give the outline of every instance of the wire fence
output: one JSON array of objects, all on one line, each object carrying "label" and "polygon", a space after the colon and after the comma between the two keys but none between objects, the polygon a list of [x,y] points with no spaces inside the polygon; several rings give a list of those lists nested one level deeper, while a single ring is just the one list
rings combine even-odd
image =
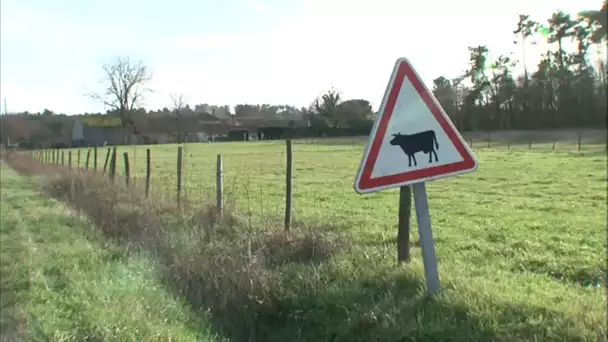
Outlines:
[{"label": "wire fence", "polygon": [[[34,158],[46,164],[60,164],[71,169],[96,171],[117,178],[131,186],[145,188],[148,196],[163,200],[174,201],[179,205],[183,201],[205,204],[221,204],[215,209],[221,211],[223,206],[236,207],[240,211],[257,217],[262,221],[266,217],[291,217],[292,207],[297,216],[306,212],[325,210],[341,199],[331,197],[332,192],[341,193],[347,188],[352,188],[352,182],[363,152],[367,137],[300,139],[286,142],[276,141],[225,143],[189,143],[181,145],[143,145],[31,151],[27,152]],[[506,152],[535,153],[606,153],[606,130],[591,133],[567,132],[527,135],[520,133],[480,133],[462,135],[473,149],[483,159],[485,152],[499,157]],[[291,222],[285,222],[287,228]]]},{"label": "wire fence", "polygon": [[[545,150],[560,151],[581,151],[586,148],[595,149],[607,143],[607,131],[604,129],[586,129],[577,131],[565,130],[529,131],[466,132],[461,134],[470,147],[474,149],[483,148],[512,149]],[[324,138],[304,139],[294,140],[294,143],[307,144],[335,145],[336,146],[356,146],[367,142],[369,136],[356,136],[358,137],[338,138]]]}]

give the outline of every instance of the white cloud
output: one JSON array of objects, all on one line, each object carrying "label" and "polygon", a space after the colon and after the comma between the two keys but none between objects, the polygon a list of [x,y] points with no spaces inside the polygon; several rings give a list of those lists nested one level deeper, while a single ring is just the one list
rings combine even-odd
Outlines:
[{"label": "white cloud", "polygon": [[268,18],[275,19],[277,18],[276,13],[273,12],[269,7],[265,5],[261,2],[257,0],[244,0],[246,5],[258,13],[263,15],[267,17]]},{"label": "white cloud", "polygon": [[77,87],[71,88],[65,88],[61,87],[57,88],[41,87],[34,85],[29,85],[25,86],[12,84],[2,84],[2,91],[3,99],[7,99],[7,106],[8,112],[20,112],[26,110],[32,112],[41,112],[46,108],[56,112],[69,114],[78,113],[91,112],[91,106],[87,99],[82,94]]},{"label": "white cloud", "polygon": [[247,33],[241,33],[237,34],[233,33],[211,33],[200,35],[202,34],[187,35],[175,38],[176,37],[169,37],[150,42],[151,47],[158,48],[174,49],[180,51],[202,50],[209,49],[220,49],[224,50],[229,49],[243,49],[244,45],[251,41],[250,39],[257,37],[257,34]]},{"label": "white cloud", "polygon": [[[417,67],[427,82],[442,74],[455,75],[465,69],[467,57],[467,46],[476,43],[472,38],[467,42],[460,41],[453,36],[471,37],[477,28],[476,23],[466,17],[453,20],[456,6],[444,8],[445,15],[436,15],[430,18],[420,14],[434,11],[432,4],[420,4],[414,13],[403,1],[380,0],[371,5],[342,1],[308,1],[298,16],[281,19],[274,30],[226,37],[221,45],[209,46],[210,37],[189,38],[183,49],[192,48],[197,45],[190,42],[204,42],[203,48],[231,48],[236,54],[213,66],[195,68],[181,74],[184,80],[189,73],[195,79],[210,80],[213,74],[218,78],[204,84],[213,84],[213,88],[206,92],[211,98],[229,98],[231,102],[284,102],[307,106],[319,92],[334,86],[343,92],[346,97],[364,97],[377,104],[382,95],[389,74],[395,59],[403,55],[408,56]],[[492,40],[492,33],[490,29],[484,37],[476,37],[479,44]],[[496,22],[491,17],[487,22]],[[509,25],[514,22],[509,18]]]}]

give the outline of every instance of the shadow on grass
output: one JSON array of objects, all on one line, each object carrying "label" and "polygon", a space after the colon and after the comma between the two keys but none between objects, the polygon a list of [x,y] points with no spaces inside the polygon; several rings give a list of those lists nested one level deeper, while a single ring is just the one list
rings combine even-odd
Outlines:
[{"label": "shadow on grass", "polygon": [[[419,277],[409,274],[406,266],[389,269],[380,265],[381,260],[369,259],[347,249],[348,241],[331,227],[315,228],[316,222],[296,227],[288,234],[271,227],[248,228],[246,219],[228,209],[222,218],[216,216],[213,207],[190,206],[186,202],[178,209],[171,204],[145,200],[137,188],[126,189],[94,174],[59,172],[53,168],[46,191],[89,216],[106,235],[122,242],[126,250],[144,251],[156,257],[160,264],[159,275],[169,290],[184,298],[202,319],[210,320],[215,331],[235,341],[449,341],[579,340],[583,334],[568,328],[575,325],[561,314],[542,309],[486,302],[486,308],[475,308],[454,295],[454,290],[435,298],[427,298]],[[40,166],[33,161],[13,159],[10,164],[22,164],[15,168],[31,170]],[[530,322],[534,317],[542,317],[544,323]],[[556,328],[556,320],[565,322]]]},{"label": "shadow on grass", "polygon": [[567,284],[575,284],[582,287],[598,288],[605,285],[607,281],[605,269],[600,269],[592,267],[584,266],[573,267],[569,265],[560,265],[548,260],[530,258],[522,262],[516,266],[512,267],[511,271],[515,273],[534,273],[543,276],[547,276],[555,281]]},{"label": "shadow on grass", "polygon": [[539,317],[546,319],[559,316],[561,314],[540,308],[524,308],[514,305],[497,305],[491,316],[482,316],[473,312],[467,303],[457,303],[441,298],[430,298],[424,295],[419,280],[406,275],[396,275],[392,273],[380,278],[336,279],[334,284],[340,284],[339,289],[333,290],[329,288],[311,293],[301,293],[294,297],[276,304],[272,311],[259,313],[256,325],[265,329],[256,332],[256,340],[267,341],[412,341],[478,341],[553,340],[578,340],[579,336],[566,329],[552,333],[547,331],[547,326],[533,322]]}]

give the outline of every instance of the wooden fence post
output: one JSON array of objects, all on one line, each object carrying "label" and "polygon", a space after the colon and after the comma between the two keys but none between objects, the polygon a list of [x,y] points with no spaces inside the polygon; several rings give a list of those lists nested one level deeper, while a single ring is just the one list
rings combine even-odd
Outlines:
[{"label": "wooden fence post", "polygon": [[61,151],[61,165],[64,166],[65,164],[65,156],[64,151]]},{"label": "wooden fence post", "polygon": [[108,163],[110,159],[111,148],[108,148],[107,151],[104,163],[103,174],[105,174],[107,169]]},{"label": "wooden fence post", "polygon": [[410,186],[400,186],[399,203],[397,244],[397,258],[399,263],[403,262],[408,263],[410,262],[410,238],[411,216],[411,207],[412,199]]},{"label": "wooden fence post", "polygon": [[216,202],[217,212],[220,218],[223,214],[223,166],[222,155],[218,153],[216,164]]},{"label": "wooden fence post", "polygon": [[68,154],[68,169],[71,169],[72,167],[72,151],[69,151]]},{"label": "wooden fence post", "polygon": [[94,146],[93,151],[93,167],[96,172],[97,170],[97,165],[98,163],[97,158],[98,160],[97,146]]},{"label": "wooden fence post", "polygon": [[582,147],[581,144],[582,146],[582,136],[580,132],[577,133],[578,137],[577,142],[578,147],[578,151],[581,151]]},{"label": "wooden fence post", "polygon": [[284,227],[286,232],[290,230],[292,209],[292,140],[286,140],[286,190],[285,213],[285,225]]},{"label": "wooden fence post", "polygon": [[176,199],[177,201],[177,205],[180,206],[181,204],[181,200],[182,180],[182,146],[178,146],[177,159],[177,195]]},{"label": "wooden fence post", "polygon": [[150,187],[151,167],[151,153],[149,148],[147,149],[146,150],[146,174],[145,191],[145,195],[147,198],[149,193]]},{"label": "wooden fence post", "polygon": [[130,167],[129,163],[128,152],[124,152],[123,154],[124,162],[125,181],[125,184],[128,188],[130,181]]},{"label": "wooden fence post", "polygon": [[79,148],[77,151],[77,169],[80,169],[81,161],[81,151]]},{"label": "wooden fence post", "polygon": [[91,150],[89,149],[88,148],[85,162],[85,170],[88,170],[89,169],[89,165]]},{"label": "wooden fence post", "polygon": [[116,180],[115,179],[116,171],[117,158],[117,154],[116,147],[113,147],[110,159],[110,165],[109,176],[112,181]]}]

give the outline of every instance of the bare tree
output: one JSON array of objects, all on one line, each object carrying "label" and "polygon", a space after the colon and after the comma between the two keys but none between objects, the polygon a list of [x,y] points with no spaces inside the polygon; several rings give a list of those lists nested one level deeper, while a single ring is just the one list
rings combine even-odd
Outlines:
[{"label": "bare tree", "polygon": [[134,63],[127,57],[119,57],[113,64],[103,64],[104,78],[103,82],[108,83],[106,90],[102,93],[90,93],[88,96],[103,103],[120,116],[125,142],[128,141],[130,131],[127,128],[133,125],[131,115],[136,105],[140,104],[146,92],[151,91],[144,86],[151,78],[151,74],[146,66],[141,62]]},{"label": "bare tree", "polygon": [[183,135],[183,128],[181,124],[181,113],[185,106],[184,95],[182,94],[171,94],[171,98],[173,106],[172,109],[174,116],[177,122],[177,128],[178,132],[177,141],[178,143],[182,143]]}]

